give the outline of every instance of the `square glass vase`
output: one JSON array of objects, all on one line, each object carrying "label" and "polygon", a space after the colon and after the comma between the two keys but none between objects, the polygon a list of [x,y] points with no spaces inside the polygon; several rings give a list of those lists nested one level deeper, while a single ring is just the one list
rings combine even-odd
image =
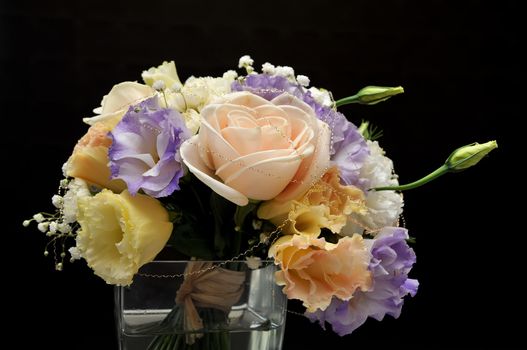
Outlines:
[{"label": "square glass vase", "polygon": [[220,261],[155,261],[145,265],[134,278],[134,282],[129,287],[115,287],[115,307],[119,350],[178,350],[182,349],[205,350],[280,350],[282,346],[287,308],[287,299],[275,281],[276,265],[270,260],[261,260],[258,267],[248,265],[247,261],[224,262]]}]

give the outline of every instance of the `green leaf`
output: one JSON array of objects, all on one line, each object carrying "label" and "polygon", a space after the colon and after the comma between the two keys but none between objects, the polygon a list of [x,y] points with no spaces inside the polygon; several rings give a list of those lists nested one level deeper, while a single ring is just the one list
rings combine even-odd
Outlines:
[{"label": "green leaf", "polygon": [[210,240],[206,233],[201,230],[197,224],[193,224],[189,222],[184,222],[174,227],[169,243],[173,246],[173,248],[186,255],[192,257],[209,260],[214,258],[214,254]]},{"label": "green leaf", "polygon": [[232,218],[234,210],[234,204],[212,191],[210,198],[210,204],[214,221],[214,250],[218,257],[223,258],[225,257],[228,244],[227,234],[233,230],[231,218]]}]

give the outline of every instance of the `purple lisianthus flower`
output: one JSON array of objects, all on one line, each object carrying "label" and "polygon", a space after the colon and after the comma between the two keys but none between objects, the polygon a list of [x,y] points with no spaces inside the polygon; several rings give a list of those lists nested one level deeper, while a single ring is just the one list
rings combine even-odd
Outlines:
[{"label": "purple lisianthus flower", "polygon": [[338,166],[341,171],[340,175],[343,183],[347,185],[355,185],[362,188],[359,178],[359,173],[366,157],[369,153],[367,144],[355,125],[347,120],[343,114],[330,107],[322,105],[315,100],[311,94],[311,92],[281,76],[265,74],[252,74],[247,76],[243,82],[235,81],[232,85],[232,91],[248,91],[270,100],[285,92],[289,93],[300,99],[311,107],[319,119],[327,123],[331,129],[332,135],[330,148],[331,159],[332,163]]},{"label": "purple lisianthus flower", "polygon": [[180,144],[191,136],[180,114],[172,109],[160,108],[156,97],[152,97],[130,108],[121,120],[109,135],[112,139],[112,144],[109,150],[110,166],[113,179],[118,178],[125,181],[131,194],[135,194],[141,189],[147,194],[157,198],[167,196],[179,189],[179,180],[183,174],[183,169],[179,153]]},{"label": "purple lisianthus flower", "polygon": [[351,333],[365,322],[368,317],[381,321],[386,314],[395,318],[399,318],[404,301],[403,297],[409,294],[413,297],[417,292],[418,280],[408,278],[408,274],[416,260],[415,253],[407,244],[408,234],[406,229],[398,227],[386,227],[372,240],[368,240],[371,247],[372,258],[369,268],[372,273],[373,281],[371,290],[366,292],[357,291],[349,301],[344,301],[334,297],[329,307],[325,311],[319,310],[313,313],[305,313],[312,322],[317,321],[324,327],[325,322],[331,323],[333,331],[342,336]]},{"label": "purple lisianthus flower", "polygon": [[331,158],[331,162],[339,167],[341,182],[347,185],[353,185],[365,190],[367,189],[367,179],[360,178],[360,172],[366,159],[370,153],[368,146],[365,140],[358,130],[356,126],[349,122],[347,122],[343,127],[343,140],[334,146],[335,148],[335,152]]}]

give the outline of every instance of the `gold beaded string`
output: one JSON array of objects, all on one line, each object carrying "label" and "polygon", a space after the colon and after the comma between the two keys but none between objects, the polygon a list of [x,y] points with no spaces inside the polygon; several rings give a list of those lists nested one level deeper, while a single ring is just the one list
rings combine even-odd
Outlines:
[{"label": "gold beaded string", "polygon": [[175,278],[186,277],[201,274],[219,267],[224,266],[229,263],[237,261],[246,256],[253,253],[258,248],[264,246],[270,246],[279,238],[279,233],[289,220],[287,219],[278,227],[272,232],[263,240],[245,251],[227,260],[222,261],[215,265],[211,265],[211,266],[204,269],[193,271],[188,273],[172,274],[158,274],[138,273],[138,275],[142,277],[155,278]]}]

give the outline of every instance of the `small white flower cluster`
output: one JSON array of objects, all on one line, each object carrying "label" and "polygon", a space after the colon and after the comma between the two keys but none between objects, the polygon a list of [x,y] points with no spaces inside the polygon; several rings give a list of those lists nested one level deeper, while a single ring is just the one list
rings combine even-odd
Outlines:
[{"label": "small white flower cluster", "polygon": [[[334,101],[329,91],[321,88],[312,87],[308,88],[310,83],[309,77],[305,75],[299,74],[295,76],[295,72],[293,68],[289,66],[276,66],[268,62],[262,63],[261,72],[271,76],[281,76],[286,78],[291,82],[300,86],[308,90],[316,102],[326,107],[334,107]],[[257,74],[253,67],[254,61],[249,55],[244,55],[239,60],[238,68],[246,68],[248,74]]]},{"label": "small white flower cluster", "polygon": [[238,68],[245,68],[247,74],[250,74],[254,72],[253,63],[254,65],[254,60],[248,55],[244,55],[239,59]]},{"label": "small white flower cluster", "polygon": [[[295,79],[295,72],[293,68],[289,66],[276,66],[266,61],[262,66],[262,73],[270,75],[282,76],[286,78],[290,81],[299,85],[305,87],[309,86],[310,80],[307,76],[303,75],[297,75]],[[239,60],[238,68],[245,68],[248,74],[252,74],[256,73],[253,67],[254,61],[249,55],[243,55]]]},{"label": "small white flower cluster", "polygon": [[330,92],[327,90],[320,88],[312,87],[308,89],[311,94],[311,95],[315,100],[318,103],[326,107],[333,107],[334,105],[334,101]]},{"label": "small white flower cluster", "polygon": [[[153,88],[157,91],[162,91],[166,89],[166,85],[164,81],[162,80],[157,80],[153,83],[152,88]],[[175,84],[177,84],[176,82]]]},{"label": "small white flower cluster", "polygon": [[[57,270],[61,270],[63,266],[63,260],[66,256],[64,243],[66,239],[75,237],[75,228],[77,208],[77,202],[79,198],[90,195],[90,192],[85,182],[79,179],[75,179],[71,181],[64,179],[60,181],[59,193],[52,196],[51,202],[56,209],[55,213],[36,213],[31,219],[22,221],[25,228],[30,225],[33,221],[37,223],[38,230],[46,234],[51,240],[46,247],[44,253],[45,257],[49,255],[47,248],[51,243],[56,244],[59,239],[62,250],[58,256],[55,256],[55,266]],[[70,248],[71,261],[78,259],[80,257],[76,248]]]}]

